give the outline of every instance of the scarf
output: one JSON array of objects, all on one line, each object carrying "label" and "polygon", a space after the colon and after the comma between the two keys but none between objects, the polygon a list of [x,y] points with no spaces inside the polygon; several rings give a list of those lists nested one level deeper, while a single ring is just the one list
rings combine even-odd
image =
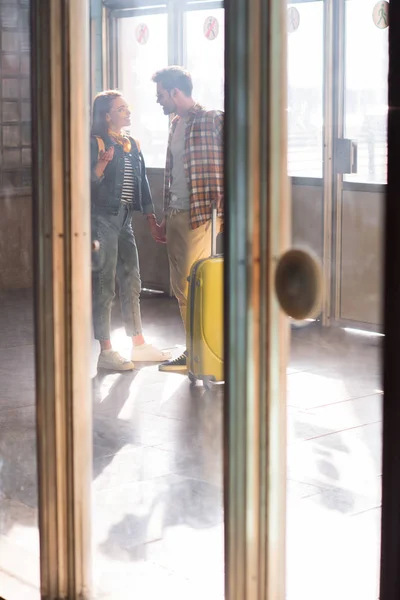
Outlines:
[{"label": "scarf", "polygon": [[131,142],[129,138],[127,136],[108,130],[108,134],[110,138],[123,147],[124,152],[130,152],[131,148]]}]

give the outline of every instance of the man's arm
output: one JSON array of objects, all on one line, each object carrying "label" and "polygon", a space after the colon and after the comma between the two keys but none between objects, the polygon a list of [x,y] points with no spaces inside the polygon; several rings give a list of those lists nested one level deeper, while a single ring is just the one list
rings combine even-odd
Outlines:
[{"label": "man's arm", "polygon": [[[213,125],[215,145],[215,156],[217,163],[217,177],[219,188],[219,192],[216,199],[218,210],[218,215],[222,218],[224,210],[224,113],[221,111],[214,111]],[[221,220],[221,227],[220,231],[223,232],[224,228],[223,224],[223,220]]]},{"label": "man's arm", "polygon": [[214,116],[214,134],[216,138],[223,148],[224,134],[224,113],[221,111],[215,111]]}]

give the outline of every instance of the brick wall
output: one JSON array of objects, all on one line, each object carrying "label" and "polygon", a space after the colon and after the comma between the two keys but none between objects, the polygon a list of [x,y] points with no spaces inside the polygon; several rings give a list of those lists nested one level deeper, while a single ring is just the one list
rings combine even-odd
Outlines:
[{"label": "brick wall", "polygon": [[31,114],[30,87],[30,44],[29,23],[30,19],[29,0],[0,0],[0,75],[1,79],[0,100],[0,276],[0,289],[4,289],[29,287],[32,283],[31,264],[32,249],[31,214],[32,207],[31,194]]}]

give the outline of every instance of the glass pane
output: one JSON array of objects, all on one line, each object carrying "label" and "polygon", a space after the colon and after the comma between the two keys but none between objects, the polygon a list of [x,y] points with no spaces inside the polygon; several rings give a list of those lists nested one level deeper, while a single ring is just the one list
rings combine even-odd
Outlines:
[{"label": "glass pane", "polygon": [[[336,207],[331,224],[324,213],[323,191],[320,185],[299,185],[296,181],[292,186],[292,229],[294,242],[309,250],[323,264],[325,246],[334,239],[329,249],[332,254],[332,278],[324,293],[333,297],[330,314],[322,314],[318,309],[305,323],[292,323],[290,359],[287,378],[288,433],[287,562],[287,600],[353,599],[376,600],[379,596],[381,501],[382,405],[381,348],[382,255],[384,194],[373,190],[345,191]],[[386,64],[387,54],[386,35],[376,29],[372,22],[373,3],[346,1],[346,37],[339,35],[333,40],[338,73],[333,72],[334,98],[338,96],[338,79],[343,65],[339,61],[346,62],[348,86],[345,98],[361,98],[348,115],[347,125],[362,123],[368,105],[386,104],[382,83],[384,76],[376,63]],[[386,133],[382,128],[379,139],[380,157],[386,157]],[[302,41],[308,49],[322,33],[322,11],[319,28],[312,39]],[[363,148],[359,146],[359,164],[367,165]],[[306,69],[319,73],[319,59]],[[374,52],[376,56],[371,64],[368,59]],[[334,123],[324,123],[333,131]],[[296,33],[288,35],[290,43]],[[324,215],[328,220],[324,231]],[[298,47],[298,56],[305,53]],[[354,95],[352,89],[361,91]]]},{"label": "glass pane", "polygon": [[37,510],[36,425],[35,392],[32,251],[32,226],[30,78],[29,2],[0,4],[0,77],[0,152],[1,158],[0,181],[0,444],[0,596],[7,600],[40,600],[39,545]]},{"label": "glass pane", "polygon": [[[157,362],[134,357],[134,370],[118,373],[102,369],[98,362],[100,350],[99,343],[94,340],[91,373],[93,389],[93,555],[95,598],[106,600],[172,598],[179,600],[222,600],[224,596],[224,558],[222,432],[223,386],[216,385],[208,392],[199,381],[193,388],[185,371],[160,372]],[[121,254],[115,259],[119,269],[115,298],[107,315],[111,313],[111,341],[114,349],[127,358],[131,356],[132,342],[128,320],[140,311],[145,342],[178,358],[186,347],[186,335],[177,300],[172,296],[167,246],[154,242],[145,218],[139,211],[134,211],[133,225],[142,285],[140,308],[135,289],[127,287],[129,276],[136,271]],[[165,168],[169,120],[156,100],[156,85],[150,80],[155,70],[168,66],[167,39],[167,16],[163,14],[120,19],[119,72],[120,87],[133,108],[132,135],[140,141],[147,165]],[[183,296],[187,299],[186,278],[189,274],[192,243],[199,243],[197,258],[208,258],[211,250],[210,227],[200,227],[190,236],[189,211],[181,210],[169,216],[169,225],[174,216],[183,220],[181,233],[174,238],[167,227],[167,240],[184,241],[180,261],[183,273],[178,273]],[[164,180],[164,171],[152,170],[147,174],[159,223],[164,217],[162,203]],[[213,305],[219,312],[212,322],[218,352],[222,350],[222,295],[214,290]],[[222,67],[215,77],[223,82],[223,29],[215,41],[206,43],[220,51],[216,58]],[[138,44],[136,36],[142,23],[147,24],[149,37],[146,44]],[[214,103],[212,95],[202,99],[195,78],[195,99]],[[209,67],[209,59],[205,56],[195,64],[197,69]],[[222,88],[218,90],[218,103],[209,108],[223,107]],[[202,32],[205,15],[197,11],[198,24]],[[92,282],[98,281],[96,271],[102,265],[95,263]],[[175,48],[184,34],[171,41]],[[183,152],[177,152],[177,162],[183,161]],[[217,279],[222,287],[222,266]],[[120,301],[125,298],[123,315]]]},{"label": "glass pane", "polygon": [[132,111],[130,134],[140,142],[148,167],[165,167],[165,154],[168,132],[168,121],[156,101],[155,87],[152,78],[153,73],[159,69],[165,67],[168,62],[167,31],[167,14],[150,15],[119,19],[119,72],[118,76],[119,88],[127,99]]},{"label": "glass pane", "polygon": [[192,75],[194,88],[194,96],[198,102],[210,109],[224,109],[224,9],[193,10],[185,13],[185,34],[186,66]]},{"label": "glass pane", "polygon": [[358,144],[358,173],[344,176],[347,181],[378,183],[387,183],[387,140],[388,84],[388,28],[382,29],[375,25],[372,16],[374,3],[363,0],[349,0],[345,2],[346,10],[345,80],[345,137],[355,140]]},{"label": "glass pane", "polygon": [[288,171],[290,176],[322,178],[323,115],[323,1],[297,3],[289,7],[288,18]]}]

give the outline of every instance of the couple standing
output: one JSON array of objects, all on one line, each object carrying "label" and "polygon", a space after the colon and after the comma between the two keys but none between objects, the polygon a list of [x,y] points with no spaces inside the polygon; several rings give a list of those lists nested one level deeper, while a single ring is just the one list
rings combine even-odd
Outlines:
[{"label": "couple standing", "polygon": [[[122,133],[124,128],[130,125],[130,111],[123,96],[118,91],[106,91],[99,94],[94,101],[91,146],[91,204],[92,238],[98,240],[99,246],[92,278],[94,335],[101,345],[97,368],[116,371],[132,370],[135,362],[160,362],[160,371],[186,371],[186,352],[177,358],[146,343],[142,331],[140,304],[141,283],[138,256],[132,225],[132,211],[139,211],[146,217],[154,241],[167,244],[172,289],[178,301],[183,324],[186,325],[188,278],[191,266],[196,260],[209,256],[211,245],[211,222],[212,204],[216,201],[219,207],[218,218],[223,216],[223,112],[214,110],[208,111],[192,99],[193,84],[190,74],[182,68],[173,66],[154,73],[153,80],[157,87],[157,100],[166,115],[174,114],[169,136],[165,171],[164,218],[161,224],[157,223],[143,155],[138,142]],[[112,348],[110,337],[111,306],[115,295],[116,280],[118,281],[122,314],[127,335],[132,338],[132,350],[130,359],[125,358]]]}]

